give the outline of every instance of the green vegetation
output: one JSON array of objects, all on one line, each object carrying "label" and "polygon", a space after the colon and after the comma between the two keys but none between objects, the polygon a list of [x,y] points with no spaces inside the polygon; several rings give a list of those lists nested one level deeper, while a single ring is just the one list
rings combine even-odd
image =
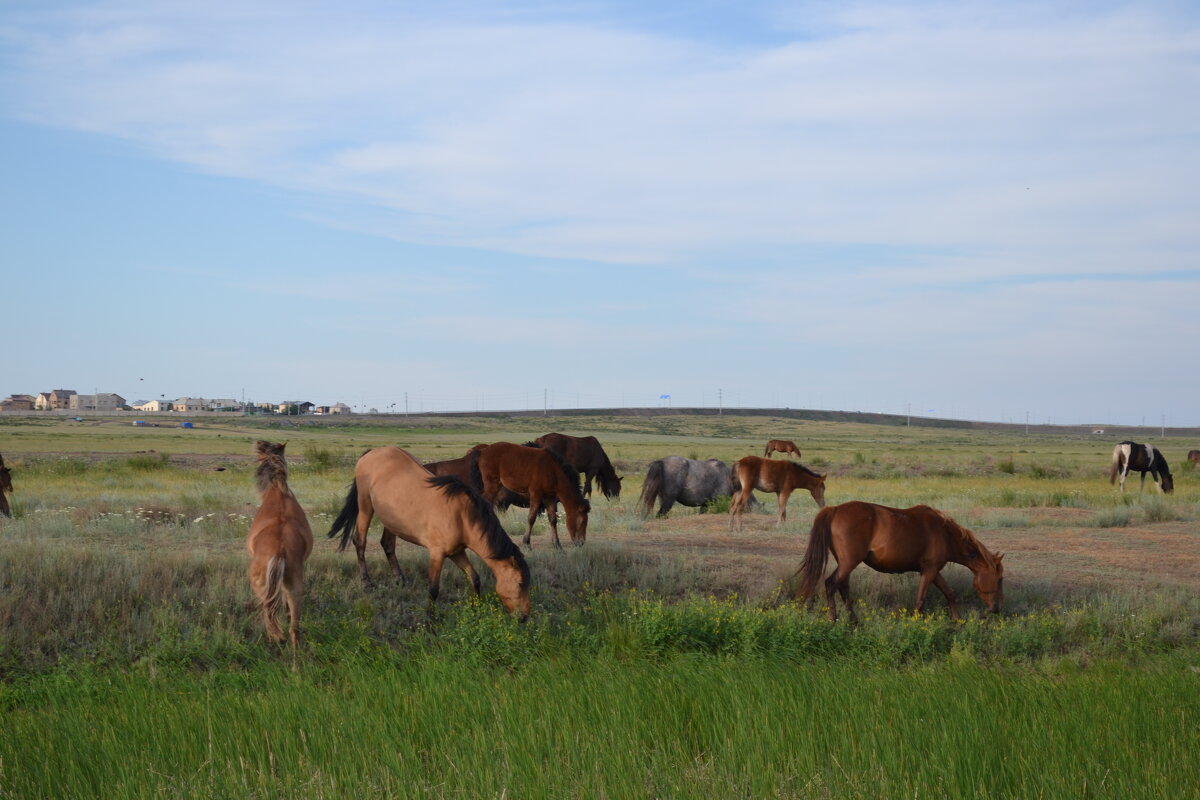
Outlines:
[{"label": "green vegetation", "polygon": [[[403,583],[391,583],[375,542],[367,554],[379,587],[362,589],[352,554],[337,554],[321,536],[340,507],[355,457],[370,444],[397,443],[426,459],[454,457],[479,440],[527,440],[549,429],[538,420],[456,419],[425,428],[354,425],[310,429],[251,419],[188,432],[100,424],[0,426],[0,449],[14,472],[14,520],[0,519],[0,797],[713,797],[1068,797],[1189,796],[1200,781],[1195,734],[1200,725],[1200,578],[1162,557],[1162,547],[1191,543],[1200,514],[1200,473],[1180,471],[1174,496],[1118,494],[1103,475],[1112,446],[1087,438],[728,417],[571,420],[566,432],[597,432],[625,478],[620,501],[595,497],[587,547],[552,553],[539,521],[531,561],[535,614],[524,626],[503,615],[484,569],[484,599],[473,600],[459,571],[447,569],[438,603],[427,602],[424,550],[400,549]],[[856,571],[853,591],[862,621],[857,629],[786,600],[815,508],[807,495],[793,499],[786,528],[774,529],[774,497],[741,540],[726,533],[727,502],[711,504],[709,517],[679,508],[666,520],[642,520],[635,507],[646,462],[669,453],[730,459],[760,450],[768,431],[800,442],[805,462],[829,471],[830,502],[862,498],[899,506],[925,502],[947,510],[986,541],[1008,547],[1005,615],[981,616],[965,570],[946,572],[971,614],[955,623],[934,591],[928,616],[909,614],[916,578]],[[255,508],[252,444],[258,438],[289,439],[293,488],[305,505],[319,540],[307,571],[300,665],[265,643],[245,576],[244,536]],[[510,531],[524,530],[520,510],[501,517]],[[739,554],[739,540],[764,554]]]}]

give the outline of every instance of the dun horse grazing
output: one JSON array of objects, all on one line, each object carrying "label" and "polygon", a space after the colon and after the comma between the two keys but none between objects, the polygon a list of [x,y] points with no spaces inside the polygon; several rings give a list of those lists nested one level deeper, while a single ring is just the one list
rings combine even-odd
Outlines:
[{"label": "dun horse grazing", "polygon": [[431,601],[438,597],[442,566],[447,557],[467,575],[476,594],[480,591],[479,579],[465,551],[472,550],[495,574],[497,593],[507,610],[523,619],[530,613],[530,572],[524,557],[502,527],[491,506],[474,490],[453,475],[433,476],[405,450],[389,446],[370,450],[357,461],[354,478],[344,505],[327,536],[331,538],[341,534],[338,550],[342,552],[353,534],[361,579],[366,586],[371,584],[365,561],[366,538],[372,518],[377,514],[383,526],[381,545],[398,581],[402,575],[394,552],[397,537],[429,549],[428,585]]},{"label": "dun horse grazing", "polygon": [[974,587],[989,611],[999,612],[1003,599],[1003,554],[993,554],[968,531],[939,511],[923,505],[901,510],[858,500],[822,509],[816,516],[799,573],[801,580],[796,596],[802,599],[811,598],[831,552],[838,566],[824,581],[830,619],[836,621],[835,590],[840,593],[853,621],[857,620],[849,595],[849,575],[858,564],[864,563],[878,571],[887,573],[920,572],[915,611],[921,613],[930,583],[937,586],[946,597],[953,617],[959,619],[956,598],[940,573],[947,561],[962,564],[974,573]]},{"label": "dun horse grazing", "polygon": [[703,507],[715,498],[731,496],[737,489],[729,466],[717,459],[700,461],[677,456],[668,456],[652,462],[649,466],[639,503],[645,516],[650,514],[656,501],[660,503],[657,517],[664,517],[676,503],[689,507]]},{"label": "dun horse grazing", "polygon": [[528,498],[528,527],[522,543],[531,547],[532,528],[539,512],[545,509],[555,546],[561,549],[557,526],[557,503],[562,501],[570,540],[577,546],[582,546],[586,539],[590,503],[583,496],[580,490],[578,473],[555,452],[539,447],[499,442],[470,454],[473,464],[472,482],[492,504],[502,503],[505,489]]},{"label": "dun horse grazing", "polygon": [[755,490],[778,494],[778,524],[782,525],[786,519],[786,506],[791,493],[798,488],[808,490],[819,507],[824,507],[825,475],[819,474],[800,464],[788,461],[777,461],[755,456],[745,456],[733,464],[734,480],[740,484],[740,491],[734,496],[730,510],[730,528],[742,529],[742,515]]},{"label": "dun horse grazing", "polygon": [[313,537],[306,515],[287,483],[287,469],[284,453],[285,445],[259,440],[257,444],[258,466],[256,475],[261,504],[252,522],[247,539],[247,546],[251,559],[248,572],[251,585],[259,601],[267,634],[272,640],[280,641],[284,636],[277,618],[281,601],[285,597],[288,609],[290,642],[294,661],[298,645],[304,565],[313,547]]},{"label": "dun horse grazing", "polygon": [[1139,444],[1131,441],[1124,441],[1114,447],[1110,472],[1110,484],[1120,478],[1120,489],[1123,493],[1126,477],[1131,470],[1141,472],[1141,492],[1144,488],[1146,473],[1150,472],[1156,485],[1162,493],[1171,493],[1173,489],[1173,480],[1166,460],[1158,449],[1150,445]]},{"label": "dun horse grazing", "polygon": [[0,512],[6,516],[11,518],[12,514],[6,494],[14,491],[11,478],[11,470],[5,466],[2,455],[0,455]]},{"label": "dun horse grazing", "polygon": [[557,433],[550,433],[536,439],[534,444],[558,454],[584,477],[584,496],[590,498],[593,478],[606,498],[615,499],[620,496],[621,482],[600,443],[594,436],[578,437]]},{"label": "dun horse grazing", "polygon": [[800,459],[801,454],[795,443],[789,440],[784,440],[771,439],[767,443],[764,453],[764,457],[770,457],[773,452],[780,452],[786,454],[794,454],[797,459]]}]

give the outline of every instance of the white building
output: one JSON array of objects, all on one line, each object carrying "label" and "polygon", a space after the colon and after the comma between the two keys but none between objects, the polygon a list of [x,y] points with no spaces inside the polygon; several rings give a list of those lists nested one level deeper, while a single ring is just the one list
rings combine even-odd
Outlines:
[{"label": "white building", "polygon": [[181,397],[171,402],[172,410],[176,412],[185,413],[192,413],[201,412],[207,410],[207,402],[202,398]]},{"label": "white building", "polygon": [[75,394],[70,397],[70,410],[103,412],[108,411],[116,411],[126,404],[125,398],[113,393],[101,393],[92,395],[83,395]]}]

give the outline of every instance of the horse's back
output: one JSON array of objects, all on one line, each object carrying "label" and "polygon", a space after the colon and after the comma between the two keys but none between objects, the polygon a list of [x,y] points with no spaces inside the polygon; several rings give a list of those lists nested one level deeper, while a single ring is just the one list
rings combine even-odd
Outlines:
[{"label": "horse's back", "polygon": [[850,501],[824,509],[820,514],[829,516],[834,551],[856,556],[873,568],[886,572],[902,572],[917,569],[923,560],[941,558],[949,549],[948,538],[952,533],[945,516],[927,505],[918,505],[903,509],[862,501]]}]

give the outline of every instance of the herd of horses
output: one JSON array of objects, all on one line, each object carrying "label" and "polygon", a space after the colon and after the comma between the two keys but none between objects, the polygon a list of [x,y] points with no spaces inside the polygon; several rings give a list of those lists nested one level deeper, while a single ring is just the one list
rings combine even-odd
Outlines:
[{"label": "herd of horses", "polygon": [[[376,517],[383,526],[380,543],[397,581],[402,574],[394,552],[397,537],[429,550],[428,589],[431,602],[437,599],[442,568],[447,557],[465,573],[476,596],[481,582],[465,552],[474,552],[494,575],[497,595],[509,613],[524,621],[530,612],[530,570],[522,551],[504,529],[495,511],[515,505],[529,510],[523,544],[529,548],[536,516],[546,514],[554,544],[559,550],[558,505],[562,503],[568,535],[577,547],[586,541],[592,481],[607,499],[619,498],[622,482],[597,438],[551,433],[523,445],[505,442],[476,445],[460,458],[423,464],[397,446],[374,448],[358,459],[345,502],[326,536],[339,539],[339,552],[354,542],[362,584],[372,585],[365,557],[368,529]],[[837,618],[835,595],[840,595],[853,621],[856,617],[849,596],[849,575],[860,563],[884,573],[919,572],[915,610],[922,611],[930,584],[945,594],[953,618],[959,618],[957,600],[940,572],[947,562],[961,563],[972,572],[974,588],[989,611],[999,611],[1003,600],[1003,554],[993,554],[971,532],[940,511],[921,504],[904,510],[858,500],[825,507],[825,476],[791,460],[772,460],[774,451],[800,458],[800,451],[791,440],[769,440],[763,456],[745,456],[730,464],[668,455],[649,464],[638,505],[643,514],[666,516],[675,504],[702,509],[719,498],[730,497],[730,528],[741,530],[745,509],[755,503],[753,490],[778,494],[777,523],[784,524],[788,499],[797,488],[808,491],[819,508],[809,535],[795,597],[811,603],[830,555],[836,564],[823,583],[831,621]],[[313,534],[304,511],[289,487],[284,444],[257,441],[256,482],[261,501],[247,536],[250,584],[260,607],[268,638],[280,643],[285,637],[278,617],[286,603],[293,660],[299,643],[304,566],[313,548]],[[1161,493],[1173,492],[1173,480],[1165,458],[1154,446],[1125,441],[1114,447],[1109,482],[1120,480],[1121,492],[1129,472],[1150,473]],[[0,513],[12,516],[6,495],[13,491],[11,472],[0,455]],[[1200,465],[1200,451],[1191,450],[1187,459]]]}]

